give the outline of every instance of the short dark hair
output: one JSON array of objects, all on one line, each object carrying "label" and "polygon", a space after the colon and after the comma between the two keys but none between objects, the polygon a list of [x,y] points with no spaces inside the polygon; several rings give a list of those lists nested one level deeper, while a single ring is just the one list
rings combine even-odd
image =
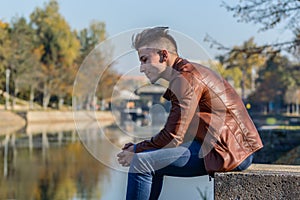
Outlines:
[{"label": "short dark hair", "polygon": [[175,40],[168,32],[169,27],[155,27],[153,28],[148,28],[137,34],[134,34],[132,38],[132,46],[137,50],[142,47],[151,47],[159,49],[165,49],[173,53],[177,53],[177,45]]}]

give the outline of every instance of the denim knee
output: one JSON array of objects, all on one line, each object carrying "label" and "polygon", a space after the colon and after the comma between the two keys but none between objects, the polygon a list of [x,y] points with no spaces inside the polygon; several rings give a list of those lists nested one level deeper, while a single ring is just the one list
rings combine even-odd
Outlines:
[{"label": "denim knee", "polygon": [[135,153],[132,159],[129,170],[130,173],[151,173],[153,170],[153,166],[149,163],[145,157],[146,155],[143,153]]}]

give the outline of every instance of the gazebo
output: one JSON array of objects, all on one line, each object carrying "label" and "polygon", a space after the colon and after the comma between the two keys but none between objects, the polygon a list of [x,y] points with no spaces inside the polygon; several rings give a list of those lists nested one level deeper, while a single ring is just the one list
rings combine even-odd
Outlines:
[{"label": "gazebo", "polygon": [[160,85],[156,84],[149,84],[141,87],[136,90],[135,93],[141,97],[141,99],[152,102],[152,104],[158,104],[162,103],[160,101],[161,96],[163,95],[166,90],[166,88]]}]

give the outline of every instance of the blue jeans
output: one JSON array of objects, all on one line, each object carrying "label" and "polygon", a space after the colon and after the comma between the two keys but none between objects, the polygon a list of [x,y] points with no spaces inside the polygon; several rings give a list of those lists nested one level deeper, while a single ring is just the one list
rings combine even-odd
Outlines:
[{"label": "blue jeans", "polygon": [[159,195],[160,195],[163,183],[163,177],[166,176],[188,177],[206,175],[207,173],[205,169],[204,163],[204,159],[199,155],[201,147],[200,143],[196,141],[186,143],[178,147],[174,148],[159,149],[157,150],[144,152],[135,154],[132,161],[129,169],[128,178],[126,200],[139,200],[158,199]]},{"label": "blue jeans", "polygon": [[[189,177],[207,175],[204,163],[204,160],[200,153],[201,145],[198,141],[188,142],[178,147],[172,148],[160,149],[138,153],[134,155],[129,169],[128,178],[126,200],[151,200],[158,199],[162,189],[163,181],[163,176]],[[249,156],[242,164],[234,170],[244,170],[252,163],[252,156]]]}]

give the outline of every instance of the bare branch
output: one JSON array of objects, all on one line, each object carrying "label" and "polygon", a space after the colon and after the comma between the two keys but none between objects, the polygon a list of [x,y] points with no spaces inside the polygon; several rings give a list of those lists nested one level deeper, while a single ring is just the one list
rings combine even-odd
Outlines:
[{"label": "bare branch", "polygon": [[280,1],[268,0],[244,0],[246,1],[241,1],[241,3],[235,6],[231,6],[223,1],[221,5],[231,12],[235,12],[233,16],[239,18],[238,21],[248,23],[252,22],[256,24],[262,24],[261,32],[273,28],[285,20],[287,22],[286,28],[295,29],[299,25],[299,21],[300,15],[300,0],[284,0]]},{"label": "bare branch", "polygon": [[204,41],[210,43],[210,47],[219,50],[230,52],[243,52],[247,54],[247,55],[258,54],[267,54],[265,55],[271,54],[278,53],[283,50],[285,50],[289,52],[296,49],[297,45],[299,46],[300,42],[300,39],[295,39],[295,40],[278,43],[270,44],[265,44],[260,46],[254,47],[245,47],[247,48],[241,47],[231,47],[225,46],[210,36],[206,34]]},{"label": "bare branch", "polygon": [[239,22],[253,23],[262,25],[259,31],[264,31],[275,27],[284,22],[286,22],[285,28],[295,32],[295,39],[283,42],[277,43],[265,44],[260,46],[254,47],[239,47],[241,48],[233,47],[227,47],[225,46],[208,35],[205,37],[205,41],[209,42],[211,47],[221,50],[231,52],[235,51],[238,52],[244,52],[250,55],[253,54],[272,54],[277,53],[281,51],[286,51],[292,53],[299,53],[300,51],[299,23],[300,15],[300,0],[243,0],[238,4],[234,6],[230,6],[224,0],[221,6],[225,8],[229,11],[234,13],[233,16],[237,18]]}]

